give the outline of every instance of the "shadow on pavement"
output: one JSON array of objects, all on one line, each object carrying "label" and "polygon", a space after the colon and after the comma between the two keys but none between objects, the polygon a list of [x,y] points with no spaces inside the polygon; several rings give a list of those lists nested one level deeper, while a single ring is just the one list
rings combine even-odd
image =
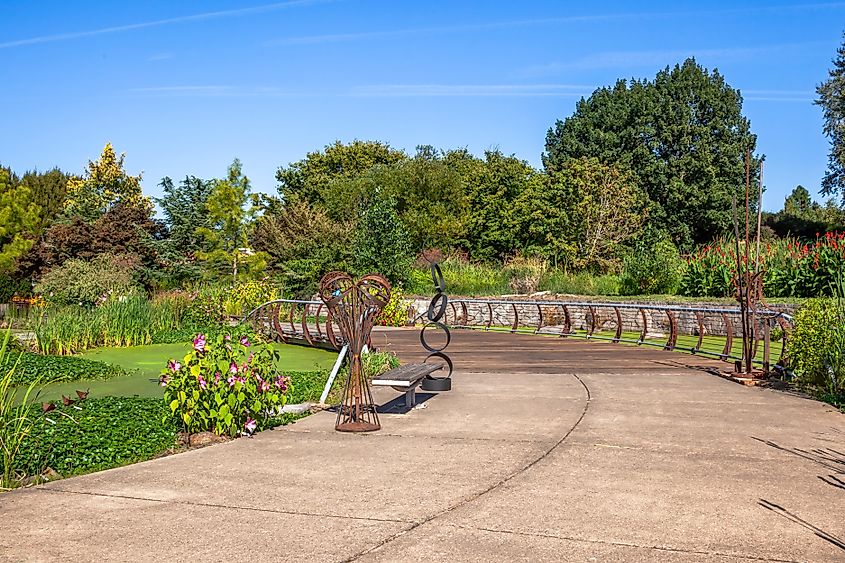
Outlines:
[{"label": "shadow on pavement", "polygon": [[764,499],[759,499],[758,505],[777,514],[782,517],[811,531],[818,537],[832,544],[845,552],[845,541],[819,528],[787,510],[781,506]]}]

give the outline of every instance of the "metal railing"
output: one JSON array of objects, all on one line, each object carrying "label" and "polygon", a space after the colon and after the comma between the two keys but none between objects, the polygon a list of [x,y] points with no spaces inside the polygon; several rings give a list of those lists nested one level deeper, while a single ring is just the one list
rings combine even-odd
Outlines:
[{"label": "metal railing", "polygon": [[[449,299],[443,321],[449,328],[552,335],[649,346],[718,358],[724,361],[741,360],[741,312],[739,308],[697,307],[627,303],[527,300],[477,299]],[[279,341],[338,350],[345,344],[325,305],[321,301],[281,299],[262,304],[244,317],[259,333]],[[779,311],[764,309],[756,311],[756,336],[753,349],[754,363],[766,369],[787,367],[786,346],[793,324],[792,316]],[[423,320],[424,311],[412,321]]]},{"label": "metal railing", "polygon": [[[530,300],[472,299],[450,300],[445,323],[451,327],[517,333],[550,334],[562,337],[577,337],[659,347],[665,350],[675,350],[715,357],[724,361],[741,360],[741,351],[734,349],[742,344],[741,328],[742,316],[739,308],[715,308],[622,303]],[[764,309],[756,311],[755,341],[753,350],[754,362],[765,369],[786,367],[786,343],[792,328],[792,317],[784,312]],[[774,365],[771,360],[773,349],[778,357]],[[679,335],[684,342],[679,345]]]},{"label": "metal railing", "polygon": [[251,323],[255,331],[275,340],[285,343],[293,343],[338,350],[345,344],[336,326],[332,321],[331,314],[321,301],[285,299],[278,299],[262,304],[245,315],[243,321]]}]

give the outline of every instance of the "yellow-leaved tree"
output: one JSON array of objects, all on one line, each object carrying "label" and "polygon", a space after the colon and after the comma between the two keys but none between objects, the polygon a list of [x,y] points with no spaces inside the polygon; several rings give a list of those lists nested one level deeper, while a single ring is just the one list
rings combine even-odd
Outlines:
[{"label": "yellow-leaved tree", "polygon": [[94,221],[116,204],[121,203],[130,205],[151,206],[149,199],[143,196],[141,188],[141,175],[129,176],[124,169],[125,152],[117,156],[111,143],[107,143],[97,161],[89,161],[83,177],[71,179],[67,185],[67,197],[65,201],[63,215],[67,217],[79,216],[87,221]]}]

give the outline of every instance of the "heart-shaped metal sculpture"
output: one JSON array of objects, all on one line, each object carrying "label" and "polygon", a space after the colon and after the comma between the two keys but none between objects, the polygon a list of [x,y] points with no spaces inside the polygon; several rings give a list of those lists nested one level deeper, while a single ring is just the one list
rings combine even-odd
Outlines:
[{"label": "heart-shaped metal sculpture", "polygon": [[379,430],[380,425],[368,380],[362,372],[361,355],[364,345],[369,343],[375,316],[390,301],[391,287],[387,279],[377,274],[369,274],[356,281],[344,272],[331,272],[324,275],[320,281],[319,296],[326,305],[333,320],[337,325],[348,346],[349,372],[344,385],[343,400],[339,408],[336,423],[336,430],[348,432],[363,432]]}]

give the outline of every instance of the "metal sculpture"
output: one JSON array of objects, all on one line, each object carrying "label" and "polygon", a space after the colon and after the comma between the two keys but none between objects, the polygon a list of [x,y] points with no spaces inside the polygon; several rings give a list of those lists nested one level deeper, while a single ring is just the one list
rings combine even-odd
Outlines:
[{"label": "metal sculpture", "polygon": [[[431,263],[431,274],[435,289],[435,294],[429,304],[426,314],[427,323],[423,327],[420,333],[420,343],[429,353],[425,361],[426,363],[431,359],[435,358],[443,361],[448,369],[447,375],[443,377],[435,377],[430,374],[421,382],[421,389],[429,391],[451,391],[451,377],[453,370],[453,363],[449,356],[444,353],[451,341],[451,336],[448,326],[443,322],[449,302],[448,297],[445,293],[445,281],[439,265],[436,261]],[[446,339],[444,344],[439,347],[431,345],[426,338],[426,331],[430,328],[438,328],[444,332]]]},{"label": "metal sculpture", "polygon": [[382,275],[372,274],[363,277],[356,281],[346,273],[338,272],[330,272],[322,277],[319,288],[319,296],[328,309],[333,321],[338,327],[344,340],[348,345],[349,371],[344,385],[343,398],[338,410],[335,429],[344,432],[366,432],[380,430],[377,411],[368,380],[362,370],[361,356],[364,346],[368,343],[376,314],[389,303],[391,291],[390,283]]}]

